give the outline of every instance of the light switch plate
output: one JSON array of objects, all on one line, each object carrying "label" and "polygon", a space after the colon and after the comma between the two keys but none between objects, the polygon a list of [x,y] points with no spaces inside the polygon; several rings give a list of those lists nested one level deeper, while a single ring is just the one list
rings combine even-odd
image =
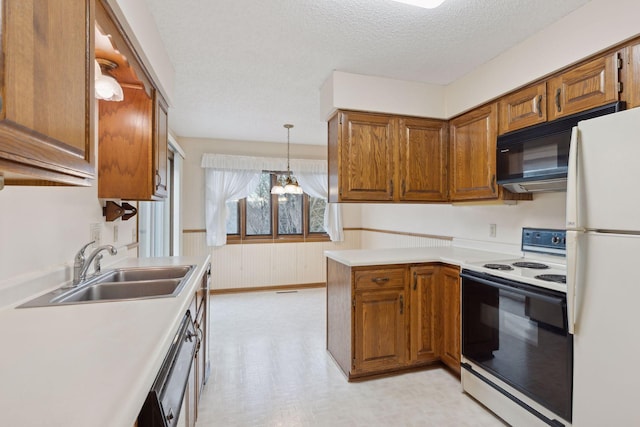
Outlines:
[{"label": "light switch plate", "polygon": [[99,223],[93,223],[91,224],[90,225],[90,241],[95,241],[95,246],[99,246],[101,241],[101,224]]}]

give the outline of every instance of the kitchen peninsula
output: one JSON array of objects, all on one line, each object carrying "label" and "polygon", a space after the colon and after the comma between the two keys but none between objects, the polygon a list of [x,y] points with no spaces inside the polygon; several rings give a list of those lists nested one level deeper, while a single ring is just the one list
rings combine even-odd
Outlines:
[{"label": "kitchen peninsula", "polygon": [[456,373],[460,373],[460,318],[459,303],[460,299],[459,270],[463,264],[504,258],[506,254],[456,247],[326,251],[327,263],[327,350],[349,380],[421,367],[442,362]]}]

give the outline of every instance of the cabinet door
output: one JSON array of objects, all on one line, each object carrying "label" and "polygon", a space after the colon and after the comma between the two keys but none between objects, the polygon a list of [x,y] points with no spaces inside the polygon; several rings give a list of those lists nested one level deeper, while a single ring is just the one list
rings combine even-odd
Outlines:
[{"label": "cabinet door", "polygon": [[441,267],[440,271],[443,291],[443,349],[441,359],[448,366],[459,373],[460,369],[461,346],[460,321],[460,286],[459,269],[452,267]]},{"label": "cabinet door", "polygon": [[0,175],[4,174],[7,184],[38,184],[40,180],[88,186],[94,176],[91,148],[94,138],[94,65],[93,61],[94,43],[94,0],[62,1],[20,0],[3,0],[2,50],[0,64]]},{"label": "cabinet door", "polygon": [[640,44],[636,44],[628,48],[628,57],[627,80],[626,87],[623,93],[626,92],[627,100],[627,108],[634,108],[640,106]]},{"label": "cabinet door", "polygon": [[496,183],[496,167],[497,113],[497,103],[477,109],[454,119],[450,122],[451,166],[451,201],[482,199],[494,199],[498,197],[498,187]]},{"label": "cabinet door", "polygon": [[341,127],[338,154],[340,164],[339,171],[339,196],[341,201],[387,201],[393,199],[394,152],[393,148],[394,132],[392,116],[350,112],[341,114]]},{"label": "cabinet door", "polygon": [[499,100],[499,133],[502,134],[536,124],[542,123],[547,120],[546,99],[546,81],[539,84],[520,90]]},{"label": "cabinet door", "polygon": [[141,200],[152,200],[154,180],[154,171],[152,143],[153,111],[153,101],[143,88],[129,87],[123,87],[124,100],[120,102],[99,101],[99,156],[98,197],[110,199]]},{"label": "cabinet door", "polygon": [[619,100],[618,70],[619,66],[619,55],[615,53],[591,61],[550,79],[548,83],[548,116],[549,120],[572,114]]},{"label": "cabinet door", "polygon": [[163,198],[167,196],[168,192],[168,170],[167,166],[168,162],[167,158],[168,152],[168,116],[167,105],[157,91],[155,91],[154,122],[154,140],[153,144],[154,152],[155,175],[154,182],[154,196]]},{"label": "cabinet door", "polygon": [[436,361],[440,355],[441,328],[441,306],[439,267],[435,265],[411,267],[410,316],[410,363]]},{"label": "cabinet door", "polygon": [[447,125],[445,121],[410,118],[400,118],[399,123],[399,164],[398,169],[400,190],[399,199],[406,201],[448,201],[448,179],[447,175],[448,165]]},{"label": "cabinet door", "polygon": [[352,374],[380,371],[404,366],[405,361],[406,344],[405,295],[404,287],[385,290],[356,292],[354,303],[354,360]]}]

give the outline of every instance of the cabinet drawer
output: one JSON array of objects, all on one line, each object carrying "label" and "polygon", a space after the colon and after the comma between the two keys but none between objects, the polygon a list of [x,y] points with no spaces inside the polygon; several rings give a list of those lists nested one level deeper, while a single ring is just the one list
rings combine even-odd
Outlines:
[{"label": "cabinet drawer", "polygon": [[404,287],[405,283],[405,268],[395,268],[393,269],[380,269],[360,271],[356,271],[354,274],[355,290],[371,289],[389,288],[398,287]]}]

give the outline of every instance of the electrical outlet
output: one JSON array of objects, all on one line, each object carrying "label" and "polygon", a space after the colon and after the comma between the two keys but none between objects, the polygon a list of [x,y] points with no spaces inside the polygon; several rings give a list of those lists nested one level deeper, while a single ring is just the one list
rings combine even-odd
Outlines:
[{"label": "electrical outlet", "polygon": [[497,228],[496,224],[489,224],[489,237],[491,237],[495,238],[496,236],[496,228]]},{"label": "electrical outlet", "polygon": [[118,225],[114,225],[113,232],[113,241],[115,244],[118,240],[118,234],[119,230],[118,229]]},{"label": "electrical outlet", "polygon": [[100,245],[101,237],[101,224],[99,223],[92,223],[94,224],[90,224],[90,238],[89,236],[90,241],[95,241],[95,246],[99,246]]}]

